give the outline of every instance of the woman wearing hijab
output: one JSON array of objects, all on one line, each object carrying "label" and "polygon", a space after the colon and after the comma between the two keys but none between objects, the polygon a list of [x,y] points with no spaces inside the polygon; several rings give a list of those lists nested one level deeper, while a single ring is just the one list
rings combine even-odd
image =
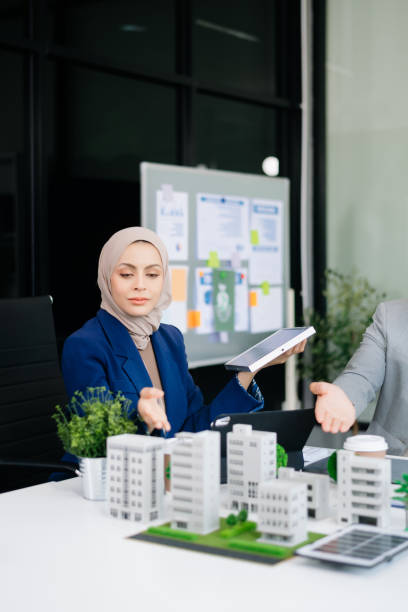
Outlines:
[{"label": "woman wearing hijab", "polygon": [[[98,283],[101,293],[101,306],[96,316],[66,340],[62,358],[62,369],[67,391],[71,397],[76,390],[103,386],[114,393],[121,391],[132,402],[131,411],[137,413],[149,433],[156,429],[170,437],[182,430],[195,432],[209,428],[212,421],[221,413],[257,411],[263,407],[263,398],[250,372],[239,372],[231,380],[208,406],[204,405],[202,395],[189,373],[182,334],[175,326],[160,323],[162,312],[171,303],[171,287],[167,251],[161,239],[152,231],[141,227],[130,227],[115,233],[104,246],[100,254],[98,270]],[[293,352],[301,352],[305,345],[301,343],[268,365],[284,362]]]}]

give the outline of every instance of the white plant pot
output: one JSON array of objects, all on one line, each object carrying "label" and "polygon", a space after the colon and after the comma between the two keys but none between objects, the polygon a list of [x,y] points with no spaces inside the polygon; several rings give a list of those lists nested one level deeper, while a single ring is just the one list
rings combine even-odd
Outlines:
[{"label": "white plant pot", "polygon": [[79,458],[79,469],[82,480],[82,486],[83,496],[87,499],[95,501],[102,501],[106,499],[106,457],[100,458]]}]

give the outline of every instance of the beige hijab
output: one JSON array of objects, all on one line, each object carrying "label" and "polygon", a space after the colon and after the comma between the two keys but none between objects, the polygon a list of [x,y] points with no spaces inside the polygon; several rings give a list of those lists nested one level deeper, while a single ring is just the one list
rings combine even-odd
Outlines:
[{"label": "beige hijab", "polygon": [[[129,332],[137,348],[141,350],[145,349],[150,339],[150,335],[159,328],[162,312],[171,304],[171,283],[168,265],[168,256],[166,248],[161,239],[151,230],[141,227],[130,227],[117,232],[104,244],[99,258],[98,271],[98,283],[101,293],[101,307],[121,322]],[[128,246],[137,241],[146,241],[156,247],[161,257],[163,267],[164,279],[162,291],[158,303],[148,315],[134,316],[129,315],[119,308],[111,295],[111,277],[114,269],[121,255]]]}]

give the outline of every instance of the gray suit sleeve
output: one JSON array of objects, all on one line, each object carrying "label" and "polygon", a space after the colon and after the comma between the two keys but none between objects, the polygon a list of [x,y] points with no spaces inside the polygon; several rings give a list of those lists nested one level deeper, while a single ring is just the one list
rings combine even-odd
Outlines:
[{"label": "gray suit sleeve", "polygon": [[374,400],[384,381],[386,356],[386,312],[385,303],[380,303],[373,317],[373,322],[365,331],[361,344],[348,363],[344,371],[335,379],[334,384],[340,386],[354,405],[358,417],[366,408],[370,402]]}]

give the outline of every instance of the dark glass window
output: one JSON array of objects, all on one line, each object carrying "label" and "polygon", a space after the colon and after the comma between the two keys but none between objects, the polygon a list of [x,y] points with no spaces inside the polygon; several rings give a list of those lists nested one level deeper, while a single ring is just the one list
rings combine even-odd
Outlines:
[{"label": "dark glass window", "polygon": [[12,38],[16,37],[19,38],[26,36],[26,24],[27,8],[28,2],[25,0],[1,0],[0,5],[0,36],[4,35],[5,37]]},{"label": "dark glass window", "polygon": [[23,57],[22,55],[4,51],[0,48],[0,67],[1,83],[0,106],[0,152],[22,152],[24,144],[23,95]]},{"label": "dark glass window", "polygon": [[0,101],[0,297],[18,297],[24,290],[24,257],[25,247],[24,243],[23,206],[19,185],[22,181],[21,171],[21,162],[24,151],[24,131],[23,82],[23,56],[0,50],[0,72],[2,79]]},{"label": "dark glass window", "polygon": [[75,1],[56,0],[48,2],[49,22],[49,37],[59,44],[65,45],[99,57],[119,61],[130,66],[137,66],[160,71],[174,72],[175,62],[175,17],[174,0],[87,0]]},{"label": "dark glass window", "polygon": [[17,211],[16,174],[16,169],[13,158],[6,156],[0,154],[0,297],[18,297],[18,256]]},{"label": "dark glass window", "polygon": [[139,173],[139,163],[146,160],[173,164],[176,160],[176,98],[174,89],[170,87],[132,80],[79,68],[70,68],[65,71],[59,109],[60,116],[56,119],[64,126],[63,146],[67,170],[74,176],[93,177],[138,181]]},{"label": "dark glass window", "polygon": [[278,18],[279,0],[237,0],[231,3],[214,0],[196,0],[194,4],[194,72],[200,81],[213,83],[223,87],[249,91],[254,94],[281,95],[278,89],[278,76],[277,60],[279,55],[286,52],[280,41],[281,24]]},{"label": "dark glass window", "polygon": [[[50,291],[54,297],[54,313],[58,330],[65,335],[81,325],[87,317],[93,316],[99,305],[99,293],[96,286],[97,261],[101,247],[111,234],[124,227],[140,224],[139,165],[142,160],[176,164],[176,96],[173,88],[92,71],[87,69],[50,64],[49,85],[55,89],[48,95],[49,117],[55,115],[57,130],[54,135],[50,126],[46,140],[52,161],[50,165],[48,202],[49,212],[49,226],[53,229],[49,241],[49,252],[54,254],[50,261]],[[77,301],[77,295],[84,295],[84,300]]]},{"label": "dark glass window", "polygon": [[206,95],[197,96],[196,115],[197,162],[211,168],[247,172],[261,174],[262,170],[261,165],[264,158],[270,155],[275,155],[279,158],[279,150],[278,123],[279,111],[245,103],[227,100]]}]

